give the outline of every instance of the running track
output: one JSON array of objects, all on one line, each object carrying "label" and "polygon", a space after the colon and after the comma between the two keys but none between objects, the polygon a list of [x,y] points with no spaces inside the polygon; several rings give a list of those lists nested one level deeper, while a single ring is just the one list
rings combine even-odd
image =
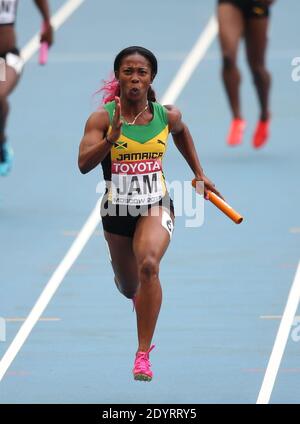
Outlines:
[{"label": "running track", "polygon": [[[219,74],[220,58],[216,38],[175,100],[193,134],[206,173],[214,181],[225,196],[246,218],[240,227],[233,224],[210,205],[206,205],[204,226],[186,229],[184,217],[177,217],[173,240],[161,267],[164,301],[154,341],[157,346],[151,356],[155,378],[151,384],[138,384],[132,380],[131,371],[136,344],[135,316],[128,301],[116,292],[100,225],[90,238],[21,348],[0,383],[0,403],[256,403],[259,394],[291,287],[296,287],[299,279],[295,277],[300,255],[298,132],[300,83],[292,81],[292,58],[299,56],[297,15],[300,6],[296,0],[287,0],[274,5],[267,63],[273,75],[272,107],[273,111],[272,139],[264,150],[257,152],[250,148],[250,138],[257,116],[257,104],[242,51],[240,57],[243,79],[242,98],[248,125],[244,146],[230,151],[223,142],[230,117]],[[21,83],[11,98],[12,107],[8,133],[16,155],[14,170],[10,176],[0,181],[0,230],[2,246],[1,255],[0,316],[6,319],[6,341],[0,341],[0,357],[4,356],[26,318],[98,201],[96,187],[101,177],[99,169],[85,176],[80,175],[76,165],[78,146],[86,119],[96,106],[92,96],[109,72],[115,54],[122,48],[132,44],[144,45],[154,51],[159,61],[159,73],[154,85],[161,99],[214,12],[215,2],[190,0],[186,3],[154,0],[150,10],[135,0],[129,4],[116,0],[113,17],[108,3],[85,1],[58,30],[48,65],[42,68],[38,66],[36,53],[27,63]],[[299,349],[299,328],[287,326],[288,336],[274,384],[268,383],[266,389],[272,403],[298,403],[300,386]],[[18,20],[19,45],[24,46],[39,27],[39,17],[32,4],[20,2]],[[169,149],[164,167],[168,180],[189,180],[192,175],[170,140]],[[56,12],[64,2],[52,0],[52,13]]]}]

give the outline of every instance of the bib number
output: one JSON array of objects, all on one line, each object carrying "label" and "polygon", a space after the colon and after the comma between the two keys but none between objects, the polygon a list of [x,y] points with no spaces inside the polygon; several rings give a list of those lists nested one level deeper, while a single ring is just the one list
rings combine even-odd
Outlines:
[{"label": "bib number", "polygon": [[146,205],[154,203],[160,200],[163,195],[162,179],[161,162],[153,160],[155,161],[124,162],[112,163],[112,204],[137,205]]}]

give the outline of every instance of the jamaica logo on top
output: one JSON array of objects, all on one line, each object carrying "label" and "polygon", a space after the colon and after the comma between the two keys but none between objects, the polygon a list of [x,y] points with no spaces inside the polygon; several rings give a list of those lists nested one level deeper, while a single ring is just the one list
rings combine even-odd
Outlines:
[{"label": "jamaica logo on top", "polygon": [[115,148],[119,150],[126,149],[127,147],[127,142],[118,141],[115,146]]}]

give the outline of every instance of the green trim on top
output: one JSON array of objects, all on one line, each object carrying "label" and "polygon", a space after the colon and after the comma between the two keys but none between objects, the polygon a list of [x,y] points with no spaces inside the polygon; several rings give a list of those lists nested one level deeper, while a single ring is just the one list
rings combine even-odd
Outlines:
[{"label": "green trim on top", "polygon": [[[142,144],[153,138],[164,130],[168,124],[167,109],[166,111],[165,107],[156,102],[151,102],[153,107],[153,118],[148,124],[142,125],[129,125],[125,123],[122,126],[122,135],[133,140]],[[115,106],[115,100],[104,105],[104,109],[109,113],[110,123],[112,122]]]},{"label": "green trim on top", "polygon": [[110,124],[112,121],[115,108],[115,101],[111,101],[113,102],[109,102],[103,105],[104,109],[109,113]]}]

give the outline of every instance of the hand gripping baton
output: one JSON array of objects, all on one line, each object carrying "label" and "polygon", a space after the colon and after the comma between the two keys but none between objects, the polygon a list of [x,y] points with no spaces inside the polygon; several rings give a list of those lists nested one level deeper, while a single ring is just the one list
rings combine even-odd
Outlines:
[{"label": "hand gripping baton", "polygon": [[[243,221],[243,217],[228,204],[222,199],[214,193],[212,191],[208,190],[208,196],[209,196],[208,200],[210,201],[217,207],[226,215],[237,224],[239,224]],[[195,189],[196,187],[196,179],[192,179],[192,185]]]}]

